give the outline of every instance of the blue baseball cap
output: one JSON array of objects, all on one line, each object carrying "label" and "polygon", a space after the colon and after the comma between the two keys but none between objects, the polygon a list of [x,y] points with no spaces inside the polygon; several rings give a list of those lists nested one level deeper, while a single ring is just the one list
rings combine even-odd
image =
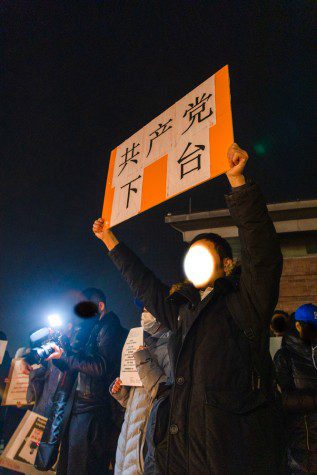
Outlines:
[{"label": "blue baseball cap", "polygon": [[312,324],[317,330],[317,306],[310,303],[311,304],[305,304],[301,306],[296,310],[295,315],[295,320],[298,321],[307,323]]}]

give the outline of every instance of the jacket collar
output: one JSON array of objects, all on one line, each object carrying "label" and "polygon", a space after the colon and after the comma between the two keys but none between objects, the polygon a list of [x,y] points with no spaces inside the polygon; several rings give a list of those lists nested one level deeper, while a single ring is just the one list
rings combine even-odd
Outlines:
[{"label": "jacket collar", "polygon": [[282,347],[287,349],[291,354],[295,354],[303,358],[307,359],[311,361],[312,357],[311,345],[304,342],[299,336],[296,330],[291,330],[284,335],[282,342]]},{"label": "jacket collar", "polygon": [[211,293],[201,302],[200,291],[194,287],[191,283],[185,283],[180,286],[176,291],[167,297],[167,301],[173,301],[179,304],[187,302],[191,304],[192,308],[197,308],[202,303],[206,301],[209,302],[211,298],[216,299],[222,295],[226,295],[232,291],[236,290],[239,284],[239,280],[238,276],[232,276],[228,277],[220,278],[215,281],[214,287]]}]

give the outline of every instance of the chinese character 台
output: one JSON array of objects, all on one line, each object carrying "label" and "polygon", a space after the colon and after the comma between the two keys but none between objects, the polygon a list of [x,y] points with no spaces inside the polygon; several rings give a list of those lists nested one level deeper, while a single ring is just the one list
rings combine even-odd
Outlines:
[{"label": "chinese character \u53f0", "polygon": [[205,150],[205,145],[193,145],[197,148],[191,152],[187,153],[193,143],[189,142],[184,151],[182,155],[177,162],[181,165],[180,174],[180,179],[183,179],[184,176],[196,170],[201,170],[201,152]]}]

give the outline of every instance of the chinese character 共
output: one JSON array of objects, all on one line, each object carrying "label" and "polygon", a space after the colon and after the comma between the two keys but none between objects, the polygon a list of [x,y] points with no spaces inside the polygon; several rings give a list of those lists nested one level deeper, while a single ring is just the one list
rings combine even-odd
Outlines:
[{"label": "chinese character \u5171", "polygon": [[120,176],[130,161],[131,162],[138,163],[138,161],[135,157],[141,152],[138,151],[135,153],[136,148],[140,145],[138,142],[137,146],[134,142],[131,149],[130,150],[127,146],[125,153],[121,156],[124,157],[124,162],[123,162],[118,166],[120,167],[122,166],[123,167],[120,172],[118,176]]}]

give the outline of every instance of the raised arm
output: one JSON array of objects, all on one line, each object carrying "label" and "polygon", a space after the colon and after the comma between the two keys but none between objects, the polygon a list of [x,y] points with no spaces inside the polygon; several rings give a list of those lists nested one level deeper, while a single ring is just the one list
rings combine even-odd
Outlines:
[{"label": "raised arm", "polygon": [[260,318],[261,324],[269,322],[278,298],[279,284],[282,268],[282,256],[275,229],[268,212],[264,198],[258,186],[252,183],[247,183],[243,175],[244,168],[248,157],[247,153],[240,149],[237,145],[233,144],[228,153],[231,169],[227,172],[228,179],[232,187],[232,191],[226,198],[231,215],[238,228],[241,245],[241,291],[245,300],[252,306],[252,314]]},{"label": "raised arm", "polygon": [[110,229],[104,229],[104,220],[101,218],[96,220],[93,226],[93,231],[98,238],[102,240],[110,252],[109,256],[124,277],[131,289],[135,297],[142,301],[144,305],[156,319],[160,322],[167,328],[174,330],[177,328],[178,320],[178,308],[175,303],[166,300],[169,294],[169,288],[158,279],[129,248],[122,243],[120,244]]}]

